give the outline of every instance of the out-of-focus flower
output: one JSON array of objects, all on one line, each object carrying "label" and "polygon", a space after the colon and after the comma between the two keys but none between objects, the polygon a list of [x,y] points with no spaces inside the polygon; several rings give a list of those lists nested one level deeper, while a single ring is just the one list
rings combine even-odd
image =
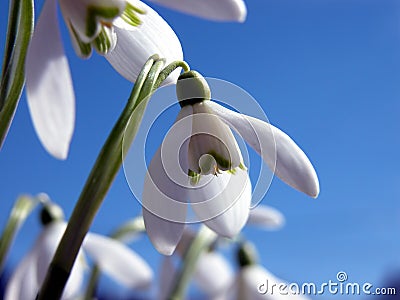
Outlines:
[{"label": "out-of-focus flower", "polygon": [[[254,264],[242,267],[239,272],[235,284],[238,290],[238,292],[234,298],[238,300],[244,299],[261,300],[269,299],[270,300],[309,300],[309,297],[303,295],[291,293],[288,287],[288,283],[272,274],[261,265]],[[283,291],[278,288],[279,287],[286,284],[287,288]]]},{"label": "out-of-focus flower", "polygon": [[213,251],[211,252],[203,253],[200,257],[193,276],[195,283],[208,295],[210,299],[216,299],[221,297],[231,285],[234,279],[234,274],[232,268],[227,260],[220,254],[217,252]]},{"label": "out-of-focus flower", "polygon": [[[193,283],[197,285],[207,296],[207,299],[217,299],[225,295],[228,289],[233,285],[234,275],[232,268],[227,260],[220,254],[216,252],[205,252],[200,256],[199,260],[196,264],[193,276]],[[177,268],[174,264],[173,257],[168,256],[163,259],[160,271],[159,292],[158,299],[163,300],[168,299],[176,277]]]},{"label": "out-of-focus flower", "polygon": [[[134,252],[121,243],[107,237],[92,233],[88,233],[83,243],[84,254],[81,250],[65,288],[62,299],[75,299],[79,296],[85,268],[84,253],[90,256],[100,269],[120,283],[131,288],[146,288],[150,285],[153,275],[152,271],[145,261]],[[66,228],[66,223],[58,220],[51,222],[45,226],[42,232],[36,241],[33,247],[16,268],[7,286],[5,297],[6,300],[24,299],[34,299],[44,279],[52,258],[57,248],[59,242]]]},{"label": "out-of-focus flower", "polygon": [[143,204],[143,216],[147,232],[153,244],[159,252],[169,255],[173,252],[182,235],[187,212],[188,199],[195,214],[211,229],[223,236],[232,237],[239,233],[248,218],[251,194],[251,185],[247,171],[244,166],[241,153],[230,127],[239,133],[261,156],[274,173],[287,184],[313,197],[317,197],[319,190],[319,183],[315,170],[305,154],[288,135],[272,125],[255,118],[234,112],[212,101],[208,84],[200,74],[194,71],[181,74],[177,83],[177,94],[182,108],[174,124],[150,163],[144,186],[142,198]]},{"label": "out-of-focus flower", "polygon": [[[93,48],[99,53],[105,56],[114,68],[123,76],[134,83],[141,67],[151,55],[158,54],[169,62],[183,59],[182,49],[179,41],[173,30],[158,14],[145,4],[137,0],[58,0],[76,52],[81,58],[89,58]],[[56,158],[66,159],[75,124],[75,96],[68,62],[64,50],[58,24],[56,0],[46,0],[34,31],[32,39],[28,49],[25,67],[28,105],[36,132],[45,149]],[[179,73],[175,73],[167,81],[175,81]]]},{"label": "out-of-focus flower", "polygon": [[[243,299],[262,300],[260,299],[281,300],[309,300],[309,298],[296,292],[294,294],[289,288],[289,284],[285,281],[272,274],[262,266],[257,263],[257,255],[256,250],[252,244],[245,242],[239,247],[237,256],[240,267],[234,283],[226,293],[227,299],[235,299],[239,300]],[[286,285],[286,289],[281,288]]]},{"label": "out-of-focus flower", "polygon": [[281,212],[276,209],[269,206],[263,205],[258,205],[258,206],[250,210],[249,219],[248,217],[247,225],[256,226],[268,230],[275,230],[279,229],[284,226],[285,222],[284,216]]},{"label": "out-of-focus flower", "polygon": [[150,0],[153,2],[176,10],[185,13],[196,16],[206,19],[217,21],[228,21],[243,22],[246,18],[247,13],[246,6],[243,0],[204,0],[200,1],[196,0],[188,0],[184,1],[176,0]]}]

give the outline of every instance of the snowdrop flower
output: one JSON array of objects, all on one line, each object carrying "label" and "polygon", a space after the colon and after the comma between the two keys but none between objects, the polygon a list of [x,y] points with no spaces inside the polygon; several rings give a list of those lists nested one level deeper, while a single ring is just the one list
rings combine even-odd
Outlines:
[{"label": "snowdrop flower", "polygon": [[[305,296],[293,293],[289,290],[288,283],[272,274],[267,269],[256,263],[257,257],[256,251],[252,243],[245,242],[238,250],[237,257],[240,265],[240,269],[238,273],[235,281],[232,287],[228,293],[230,295],[230,299],[238,299],[236,300],[245,299],[252,299],[256,300],[260,299],[279,300],[305,300],[310,299]],[[287,284],[287,288],[281,293],[280,287]]]},{"label": "snowdrop flower", "polygon": [[251,184],[238,146],[230,127],[239,133],[261,156],[278,177],[291,186],[313,197],[319,194],[319,184],[314,168],[302,150],[284,133],[277,128],[260,120],[231,111],[212,101],[210,91],[206,81],[198,72],[191,71],[180,75],[177,84],[177,95],[182,107],[174,124],[151,161],[145,180],[142,198],[144,220],[147,232],[153,244],[158,251],[166,255],[171,255],[182,235],[187,212],[187,199],[198,218],[219,235],[232,237],[238,234],[247,221],[251,197]]},{"label": "snowdrop flower", "polygon": [[153,2],[188,14],[211,20],[218,21],[230,21],[243,22],[246,18],[247,11],[246,6],[243,0],[204,0],[200,1],[196,0],[189,0],[185,1],[175,0],[150,0]]},{"label": "snowdrop flower", "polygon": [[[85,269],[84,254],[88,254],[99,267],[103,271],[120,283],[131,288],[147,288],[150,284],[153,276],[152,271],[145,261],[130,249],[121,243],[107,237],[92,233],[88,233],[82,245],[84,252],[81,250],[79,254],[63,293],[62,299],[75,299],[79,296],[83,279],[83,274]],[[52,219],[54,216],[54,207],[58,207],[52,205],[52,216],[46,213],[42,214],[42,220],[46,225],[32,248],[16,268],[7,285],[5,296],[5,300],[26,299],[35,299],[37,293],[44,279],[52,258],[57,248],[59,242],[66,228],[66,222],[59,219]],[[62,213],[57,216],[63,216]]]},{"label": "snowdrop flower", "polygon": [[[151,55],[158,54],[166,59],[168,63],[175,60],[182,60],[183,56],[180,42],[172,29],[158,14],[145,4],[137,0],[58,0],[65,23],[68,28],[75,51],[80,58],[89,58],[93,48],[107,59],[120,74],[131,81],[135,81],[141,67]],[[38,136],[44,147],[50,154],[59,159],[66,159],[75,124],[75,96],[67,58],[64,52],[58,24],[56,0],[46,0],[35,28],[31,42],[28,48],[25,67],[26,75],[27,99],[34,127]],[[179,73],[175,73],[169,78],[169,82],[175,81]]]}]

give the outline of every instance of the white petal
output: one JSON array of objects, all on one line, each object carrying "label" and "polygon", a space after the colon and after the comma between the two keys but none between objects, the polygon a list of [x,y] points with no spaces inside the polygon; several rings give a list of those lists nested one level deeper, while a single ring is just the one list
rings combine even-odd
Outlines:
[{"label": "white petal", "polygon": [[203,1],[195,0],[188,0],[184,1],[180,0],[151,0],[152,2],[189,14],[211,20],[220,21],[232,21],[243,22],[246,18],[247,11],[245,4],[242,0],[201,0]]},{"label": "white petal", "polygon": [[166,200],[164,195],[150,187],[146,187],[146,182],[145,187],[143,201],[145,205],[143,208],[143,216],[147,233],[152,243],[157,250],[159,252],[164,255],[172,255],[182,235],[184,228],[184,223],[174,222],[158,216],[154,214],[145,208],[147,202],[153,201],[159,203],[157,207],[170,211],[177,208],[177,211],[173,212],[174,216],[180,215],[177,218],[183,218],[186,214],[186,206],[177,206],[173,207],[170,203],[164,204]]},{"label": "white petal", "polygon": [[7,285],[5,293],[5,300],[26,299],[34,299],[36,295],[38,290],[38,286],[36,274],[36,267],[37,251],[30,251],[23,259],[16,268]]},{"label": "white petal", "polygon": [[143,203],[143,215],[146,231],[152,243],[159,252],[165,255],[171,255],[180,239],[184,229],[184,221],[186,217],[187,208],[185,203],[186,199],[185,190],[170,179],[164,169],[161,160],[161,151],[160,147],[151,162],[145,180],[142,198]]},{"label": "white petal", "polygon": [[146,288],[151,284],[153,273],[148,264],[139,256],[129,248],[120,242],[97,234],[89,233],[85,238],[83,245],[83,247],[100,267],[100,269],[125,286],[132,288]]},{"label": "white petal", "polygon": [[[251,198],[251,183],[247,172],[238,168],[234,175],[224,171],[216,176],[212,175],[203,176],[199,183],[199,189],[194,189],[189,191],[189,197],[194,211],[200,220],[203,220],[207,226],[220,235],[232,238],[237,235],[246,223],[248,217]],[[203,180],[208,182],[202,186]]]},{"label": "white petal", "polygon": [[[243,161],[241,153],[236,141],[229,127],[220,120],[218,116],[214,115],[208,107],[207,103],[211,101],[205,101],[194,105],[193,106],[193,120],[192,135],[189,144],[189,166],[192,171],[203,174],[214,174],[217,166],[221,170],[229,170],[238,167]],[[209,156],[213,159],[213,163],[211,163],[212,170],[203,167],[201,163],[203,155]],[[207,163],[208,167],[210,167],[210,163]]]},{"label": "white petal", "polygon": [[150,239],[157,250],[164,255],[171,255],[175,249],[183,233],[187,210],[187,193],[186,188],[189,184],[187,173],[187,154],[188,142],[185,142],[185,136],[191,132],[191,121],[189,117],[192,111],[190,106],[182,108],[174,125],[166,136],[161,146],[153,157],[148,169],[145,180],[142,197],[143,215],[145,226]]},{"label": "white petal", "polygon": [[[48,268],[66,228],[66,222],[52,222],[46,226],[43,230],[34,247],[37,252],[37,275],[39,286],[43,283]],[[82,254],[79,253],[63,293],[63,299],[75,297],[79,294],[83,279],[84,266],[82,263]]]},{"label": "white petal", "polygon": [[[237,299],[249,299],[260,300],[264,299],[279,300],[306,300],[310,298],[302,295],[297,295],[291,294],[288,288],[285,289],[282,294],[278,288],[280,284],[287,284],[284,280],[277,278],[263,267],[259,265],[252,265],[244,267],[240,270],[238,284],[239,291]],[[274,284],[275,288],[271,288]],[[287,295],[283,294],[287,292]]]},{"label": "white petal", "polygon": [[249,218],[247,222],[248,225],[253,225],[262,227],[264,229],[278,229],[282,227],[285,223],[285,219],[282,213],[275,209],[271,207],[263,205],[260,205],[250,210]]},{"label": "white petal", "polygon": [[[141,15],[142,24],[133,30],[127,30],[119,27],[124,27],[123,19],[118,19],[114,22],[115,26],[115,30],[117,37],[117,43],[114,50],[105,55],[106,58],[114,68],[118,72],[129,81],[135,82],[142,67],[149,57],[154,54],[158,54],[162,58],[166,58],[166,65],[174,61],[183,59],[183,54],[180,42],[174,31],[156,12],[142,2],[140,7],[146,11],[146,15]],[[178,70],[170,75],[164,83],[166,84],[176,82],[180,71]]]},{"label": "white petal", "polygon": [[56,4],[56,0],[46,0],[34,32],[32,39],[28,48],[25,67],[26,75],[27,98],[31,115],[36,132],[46,150],[55,157],[61,159],[66,159],[74,128],[75,116],[75,100],[74,91],[67,59],[64,52],[59,30],[57,17]]},{"label": "white petal", "polygon": [[165,300],[168,298],[169,294],[170,293],[173,286],[171,285],[174,283],[174,279],[176,276],[176,269],[173,263],[172,257],[170,256],[164,256],[162,260],[161,266],[160,269],[160,279],[159,284],[158,297],[157,299],[161,300]]},{"label": "white petal", "polygon": [[231,267],[225,258],[221,255],[215,252],[211,252],[209,253],[205,253],[200,257],[193,275],[195,281],[199,286],[209,297],[214,298],[219,296],[225,294],[227,290],[231,285],[233,281],[233,271]]},{"label": "white petal", "polygon": [[208,104],[213,110],[213,112],[222,118],[227,124],[233,128],[261,155],[263,159],[279,178],[292,187],[313,197],[317,197],[319,193],[319,182],[315,171],[311,163],[305,154],[288,135],[272,125],[255,118],[237,113],[221,106],[214,102]]}]

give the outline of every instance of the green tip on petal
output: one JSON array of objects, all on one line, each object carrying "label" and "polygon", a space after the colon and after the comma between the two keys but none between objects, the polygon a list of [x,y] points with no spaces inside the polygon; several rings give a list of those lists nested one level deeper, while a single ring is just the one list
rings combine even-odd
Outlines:
[{"label": "green tip on petal", "polygon": [[239,168],[244,171],[247,171],[247,167],[244,165],[245,164],[241,162],[239,165]]},{"label": "green tip on petal", "polygon": [[180,75],[177,82],[176,89],[177,97],[181,106],[182,107],[186,105],[193,105],[200,102],[211,99],[211,92],[209,86],[207,82],[201,74],[195,71],[191,70],[192,71],[185,72]]},{"label": "green tip on petal", "polygon": [[129,3],[127,3],[124,11],[121,15],[121,18],[128,24],[134,27],[136,27],[142,24],[142,22],[140,18],[140,15],[144,15],[146,12],[143,10],[136,7]]},{"label": "green tip on petal", "polygon": [[188,171],[188,175],[190,178],[190,184],[193,186],[197,185],[199,183],[201,176],[201,175],[191,170]]},{"label": "green tip on petal", "polygon": [[90,6],[87,8],[86,31],[86,36],[90,38],[90,37],[94,37],[97,34],[98,30],[98,26],[100,26],[100,22],[98,20],[104,19],[107,20],[111,20],[117,17],[122,13],[118,7],[106,7]]},{"label": "green tip on petal", "polygon": [[70,21],[67,25],[70,30],[71,33],[71,37],[74,43],[74,49],[77,55],[83,59],[88,58],[91,56],[92,51],[92,47],[90,43],[86,43],[82,41],[77,33],[77,32],[71,23]]}]

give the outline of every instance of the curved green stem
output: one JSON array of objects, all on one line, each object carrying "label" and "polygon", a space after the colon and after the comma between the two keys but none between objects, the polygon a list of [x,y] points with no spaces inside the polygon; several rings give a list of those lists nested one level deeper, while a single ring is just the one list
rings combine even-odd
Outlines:
[{"label": "curved green stem", "polygon": [[24,67],[26,54],[33,30],[34,24],[34,5],[33,0],[10,0],[10,6],[9,19],[4,59],[3,60],[2,75],[0,85],[0,148],[1,148],[9,129],[22,93],[25,80],[25,76]]},{"label": "curved green stem", "polygon": [[171,63],[168,66],[163,69],[158,78],[155,84],[156,87],[160,86],[163,81],[175,70],[181,66],[185,73],[186,72],[190,71],[190,67],[189,66],[186,62],[182,61],[175,61]]}]

